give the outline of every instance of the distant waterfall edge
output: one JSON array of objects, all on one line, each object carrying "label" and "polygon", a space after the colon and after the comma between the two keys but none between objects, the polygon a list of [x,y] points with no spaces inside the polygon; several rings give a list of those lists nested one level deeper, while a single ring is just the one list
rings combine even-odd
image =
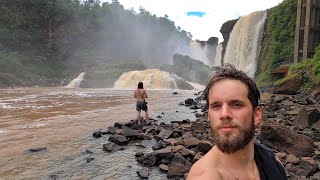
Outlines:
[{"label": "distant waterfall edge", "polygon": [[123,73],[114,84],[113,88],[118,89],[133,89],[137,88],[138,81],[139,82],[143,82],[144,86],[144,88],[149,89],[172,89],[193,90],[203,90],[204,86],[201,85],[193,82],[192,83],[185,80],[174,74],[158,69],[145,69],[147,70],[139,71],[131,71]]},{"label": "distant waterfall edge", "polygon": [[82,79],[83,80],[85,73],[86,72],[81,72],[78,76],[78,77],[74,79],[66,86],[64,87],[69,88],[79,88],[81,84]]},{"label": "distant waterfall edge", "polygon": [[241,17],[237,22],[231,31],[230,38],[227,45],[226,52],[224,58],[224,63],[235,64],[236,68],[242,70],[247,73],[250,77],[254,77],[255,72],[256,72],[258,57],[260,51],[262,36],[264,25],[267,15],[267,11],[258,11],[250,14],[246,16]]}]

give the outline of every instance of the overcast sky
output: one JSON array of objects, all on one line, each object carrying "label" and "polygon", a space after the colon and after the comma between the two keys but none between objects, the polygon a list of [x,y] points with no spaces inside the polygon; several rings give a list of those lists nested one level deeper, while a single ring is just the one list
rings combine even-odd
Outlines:
[{"label": "overcast sky", "polygon": [[[223,0],[219,1],[213,0],[117,0],[123,5],[125,9],[133,8],[137,12],[139,12],[139,7],[141,6],[148,11],[158,16],[163,17],[166,13],[172,21],[174,21],[176,26],[180,26],[184,30],[193,34],[193,39],[206,40],[213,36],[219,38],[219,42],[224,41],[220,32],[219,33],[220,28],[224,22],[249,14],[255,11],[264,10],[276,6],[284,0]],[[103,1],[107,1],[111,2],[111,0],[101,0]]]}]

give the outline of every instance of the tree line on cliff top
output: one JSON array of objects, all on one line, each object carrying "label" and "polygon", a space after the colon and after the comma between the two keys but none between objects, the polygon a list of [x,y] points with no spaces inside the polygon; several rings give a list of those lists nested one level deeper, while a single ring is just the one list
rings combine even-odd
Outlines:
[{"label": "tree line on cliff top", "polygon": [[18,78],[26,79],[29,78],[35,79],[43,77],[60,77],[72,72],[86,71],[94,68],[106,66],[115,62],[133,62],[142,63],[148,66],[164,64],[168,58],[163,56],[169,54],[173,54],[179,44],[188,44],[192,37],[191,33],[183,30],[172,21],[171,21],[167,15],[163,17],[158,17],[141,7],[138,13],[132,9],[127,10],[116,0],[110,2],[101,2],[97,0],[87,0],[83,1],[77,0],[1,0],[0,7],[0,73],[8,73],[13,74]]}]

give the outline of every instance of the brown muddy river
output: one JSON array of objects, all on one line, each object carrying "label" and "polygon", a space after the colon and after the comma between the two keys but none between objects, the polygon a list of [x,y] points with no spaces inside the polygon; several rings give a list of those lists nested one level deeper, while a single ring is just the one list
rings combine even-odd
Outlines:
[{"label": "brown muddy river", "polygon": [[[134,157],[136,152],[152,152],[151,147],[147,148],[138,147],[133,144],[126,147],[124,151],[120,151],[113,153],[107,153],[102,150],[102,144],[108,143],[108,135],[98,139],[92,138],[92,133],[100,129],[105,130],[116,122],[124,122],[136,118],[135,103],[132,90],[96,89],[39,88],[19,88],[15,89],[0,89],[0,179],[116,179],[140,179],[135,172],[143,168],[136,161]],[[149,97],[148,101],[150,117],[167,123],[173,120],[181,120],[186,119],[195,120],[194,110],[177,104],[187,98],[194,97],[195,91],[169,90],[148,90]],[[158,168],[151,168],[149,179],[167,179],[166,174],[160,172]],[[37,152],[29,152],[28,149],[44,147],[48,150]],[[87,163],[86,158],[95,158]],[[92,151],[92,154],[85,153],[86,150]],[[172,95],[176,91],[179,95]],[[158,119],[158,114],[163,117]]]}]

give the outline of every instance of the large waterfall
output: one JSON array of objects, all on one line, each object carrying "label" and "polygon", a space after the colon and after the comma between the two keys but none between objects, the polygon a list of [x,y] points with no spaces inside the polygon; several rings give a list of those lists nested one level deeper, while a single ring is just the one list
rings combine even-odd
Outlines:
[{"label": "large waterfall", "polygon": [[146,89],[180,89],[182,85],[184,88],[181,89],[183,89],[200,89],[204,87],[200,85],[198,86],[197,87],[194,83],[190,83],[186,81],[174,74],[169,73],[158,69],[145,69],[147,70],[139,71],[131,71],[123,73],[114,84],[114,88],[119,89],[133,89],[137,88],[138,81],[139,82],[143,82]]},{"label": "large waterfall", "polygon": [[255,72],[257,67],[257,59],[259,54],[262,35],[264,27],[264,23],[267,16],[267,11],[258,11],[250,14],[246,16],[241,17],[235,25],[230,35],[230,38],[226,49],[226,53],[224,57],[224,63],[228,63],[233,64],[239,69],[245,71],[249,76],[254,77]]}]

